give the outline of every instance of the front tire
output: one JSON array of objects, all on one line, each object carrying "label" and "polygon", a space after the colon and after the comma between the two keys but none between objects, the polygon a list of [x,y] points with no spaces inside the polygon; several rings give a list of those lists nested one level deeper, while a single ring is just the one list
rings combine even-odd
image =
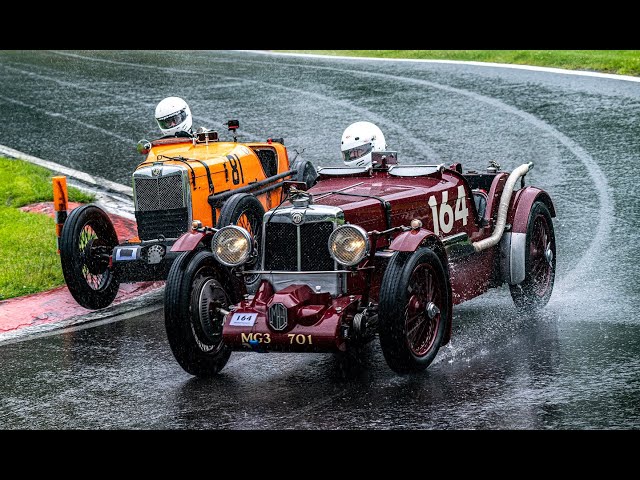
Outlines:
[{"label": "front tire", "polygon": [[[255,270],[259,265],[261,256],[262,240],[262,222],[265,211],[261,203],[255,196],[245,193],[239,193],[231,196],[222,206],[216,228],[220,228],[230,225],[237,225],[248,231],[251,236],[255,241],[255,254],[244,266],[244,270]],[[245,282],[248,290],[252,292],[256,290],[260,282],[260,274],[244,275]]]},{"label": "front tire", "polygon": [[216,261],[211,252],[202,250],[194,252],[185,252],[176,259],[171,267],[166,281],[164,311],[166,333],[173,355],[184,370],[192,375],[207,378],[215,375],[226,365],[231,353],[230,348],[223,343],[222,334],[224,315],[217,309],[222,308],[226,310],[237,300],[231,278],[225,272]]},{"label": "front tire", "polygon": [[397,252],[391,260],[382,278],[379,306],[379,334],[381,347],[386,361],[391,369],[400,374],[425,370],[436,356],[448,326],[449,312],[449,298],[448,277],[440,259],[433,250],[423,247],[414,252]]},{"label": "front tire", "polygon": [[74,299],[83,307],[94,310],[106,307],[112,303],[119,291],[119,282],[114,273],[109,267],[109,257],[112,253],[114,247],[118,245],[117,233],[108,215],[100,207],[90,204],[72,210],[65,222],[60,236],[60,253],[63,275],[68,288]]},{"label": "front tire", "polygon": [[523,311],[534,312],[546,306],[551,296],[555,280],[556,260],[556,249],[554,228],[551,215],[547,206],[542,201],[538,201],[533,204],[530,212],[527,226],[525,258],[525,279],[519,284],[510,286],[511,296],[517,308]]}]

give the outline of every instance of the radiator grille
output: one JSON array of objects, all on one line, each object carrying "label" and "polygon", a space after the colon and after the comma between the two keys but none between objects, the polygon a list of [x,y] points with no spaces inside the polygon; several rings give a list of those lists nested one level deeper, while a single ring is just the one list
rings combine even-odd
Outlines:
[{"label": "radiator grille", "polygon": [[[328,239],[335,225],[331,222],[315,222],[305,223],[299,226],[289,223],[274,223],[266,224],[265,245],[265,270],[286,271],[330,271],[335,269],[334,261],[329,254],[328,245]],[[297,269],[298,249],[300,247],[301,268]],[[298,228],[300,228],[300,245],[298,245]]]},{"label": "radiator grille", "polygon": [[155,177],[134,174],[135,201],[136,207],[136,217],[139,237],[143,240],[157,239],[161,236],[168,238],[177,238],[189,229],[189,205],[188,200],[190,192],[183,192],[183,180],[182,173]]},{"label": "radiator grille", "polygon": [[181,175],[172,175],[156,178],[134,177],[137,211],[153,211],[169,209],[177,209],[185,206]]},{"label": "radiator grille", "polygon": [[328,240],[333,230],[333,223],[327,222],[322,222],[318,223],[308,223],[300,225],[301,243],[302,247],[301,254],[301,271],[323,271],[334,270],[335,266],[333,258],[329,255]]},{"label": "radiator grille", "polygon": [[270,223],[266,224],[265,239],[265,270],[297,271],[297,257],[296,252],[297,246],[297,226],[289,223]]},{"label": "radiator grille", "polygon": [[139,237],[143,240],[147,240],[156,239],[163,235],[166,238],[178,238],[189,229],[189,213],[187,208],[163,210],[145,212],[143,211],[135,211]]}]

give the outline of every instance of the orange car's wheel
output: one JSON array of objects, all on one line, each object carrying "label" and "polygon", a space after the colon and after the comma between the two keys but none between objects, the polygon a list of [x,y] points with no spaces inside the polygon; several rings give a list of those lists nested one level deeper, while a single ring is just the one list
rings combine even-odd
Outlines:
[{"label": "orange car's wheel", "polygon": [[[260,264],[262,244],[262,222],[265,211],[262,205],[258,199],[252,195],[247,193],[238,193],[230,197],[224,204],[221,209],[219,219],[216,227],[219,228],[230,225],[237,225],[247,230],[255,242],[255,254],[244,266],[244,270],[254,270],[259,268]],[[249,291],[255,291],[259,284],[260,274],[252,274],[250,275],[245,275],[245,282]]]},{"label": "orange car's wheel", "polygon": [[98,309],[106,307],[112,303],[116,296],[119,288],[119,282],[109,267],[109,257],[118,242],[116,231],[108,215],[101,209],[94,205],[85,205],[72,210],[65,222],[60,236],[60,255],[63,274],[69,290],[75,300],[82,306],[89,309]]}]

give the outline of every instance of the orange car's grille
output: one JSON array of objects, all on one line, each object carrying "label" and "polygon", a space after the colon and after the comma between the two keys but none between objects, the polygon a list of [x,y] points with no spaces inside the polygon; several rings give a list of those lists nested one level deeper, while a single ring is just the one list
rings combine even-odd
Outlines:
[{"label": "orange car's grille", "polygon": [[137,206],[137,211],[151,211],[180,208],[185,206],[182,184],[182,175],[172,175],[162,177],[154,178],[134,177]]},{"label": "orange car's grille", "polygon": [[176,238],[187,231],[190,225],[189,211],[190,207],[190,191],[183,192],[183,178],[181,173],[152,177],[140,175],[134,175],[134,181],[136,212],[136,217],[139,237],[143,240],[157,239],[162,236],[166,238]]},{"label": "orange car's grille", "polygon": [[157,239],[161,236],[168,238],[177,238],[187,231],[189,220],[188,212],[186,208],[180,208],[182,209],[163,210],[152,212],[144,212],[136,211],[136,217],[139,237],[143,240],[148,240]]}]

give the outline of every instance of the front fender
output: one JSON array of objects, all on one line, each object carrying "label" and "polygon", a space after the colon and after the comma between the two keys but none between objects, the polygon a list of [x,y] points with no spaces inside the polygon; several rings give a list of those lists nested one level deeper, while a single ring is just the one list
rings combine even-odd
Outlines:
[{"label": "front fender", "polygon": [[211,232],[190,231],[185,233],[180,237],[176,241],[173,245],[171,249],[172,252],[178,252],[191,251],[195,250],[197,246],[201,243],[203,239],[213,235]]},{"label": "front fender", "polygon": [[416,251],[418,247],[422,244],[426,238],[432,236],[437,238],[437,236],[431,231],[422,228],[418,230],[412,230],[404,232],[394,238],[389,247],[390,250],[408,252]]}]

